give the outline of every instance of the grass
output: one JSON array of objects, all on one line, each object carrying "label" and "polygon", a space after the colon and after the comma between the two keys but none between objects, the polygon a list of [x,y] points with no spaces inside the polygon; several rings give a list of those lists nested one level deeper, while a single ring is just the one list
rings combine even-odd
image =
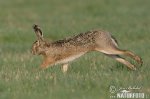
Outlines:
[{"label": "grass", "polygon": [[[120,87],[138,86],[142,87],[141,91],[147,94],[150,93],[150,73],[149,75],[150,68],[149,64],[150,64],[149,58],[150,50],[149,40],[150,36],[150,26],[149,19],[150,21],[149,5],[150,1],[142,0],[125,0],[127,1],[119,0],[114,1],[110,0],[64,0],[29,0],[0,0],[0,13],[1,11],[0,20],[0,99],[109,99],[110,97],[109,87],[112,85]],[[53,67],[43,71],[34,71],[41,64],[41,57],[31,55],[30,50],[32,43],[36,40],[34,32],[33,34],[32,25],[35,23],[39,24],[42,28],[44,33],[44,37],[51,40],[56,40],[64,38],[64,37],[73,35],[93,29],[102,29],[110,31],[117,38],[119,42],[120,47],[124,49],[128,49],[133,51],[142,57],[144,62],[143,66],[136,71],[130,71],[126,69],[123,65],[116,62],[97,52],[90,53],[78,59],[72,63],[67,74],[63,74],[60,68],[60,65]]]}]

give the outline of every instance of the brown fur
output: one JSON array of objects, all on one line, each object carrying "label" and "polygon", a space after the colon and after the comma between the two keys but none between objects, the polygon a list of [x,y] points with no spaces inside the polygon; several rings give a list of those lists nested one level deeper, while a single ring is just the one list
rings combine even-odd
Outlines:
[{"label": "brown fur", "polygon": [[75,36],[69,38],[65,38],[65,39],[52,42],[48,42],[44,40],[42,32],[38,25],[34,25],[34,30],[37,36],[37,41],[34,42],[32,48],[32,53],[35,54],[40,54],[44,56],[44,60],[41,66],[43,68],[47,68],[48,66],[52,66],[59,63],[64,64],[65,70],[63,71],[66,71],[67,67],[69,62],[83,55],[88,52],[94,51],[98,51],[103,53],[107,55],[108,56],[113,58],[119,62],[124,64],[125,65],[129,68],[134,70],[136,69],[135,66],[118,55],[124,55],[128,56],[132,58],[139,63],[142,64],[142,60],[140,57],[129,51],[119,49],[118,46],[117,40],[108,33],[109,32],[97,30],[85,32],[86,33],[81,33]]}]

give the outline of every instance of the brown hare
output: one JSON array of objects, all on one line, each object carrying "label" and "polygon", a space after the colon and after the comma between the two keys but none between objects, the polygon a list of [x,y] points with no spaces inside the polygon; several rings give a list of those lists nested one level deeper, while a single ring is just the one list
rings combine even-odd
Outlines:
[{"label": "brown hare", "polygon": [[50,42],[46,41],[43,37],[43,34],[39,26],[38,25],[34,25],[33,28],[36,34],[37,38],[37,40],[33,43],[32,48],[32,52],[35,56],[35,54],[42,55],[44,56],[44,60],[42,64],[41,63],[41,68],[45,68],[58,64],[63,64],[62,68],[63,72],[65,72],[67,71],[69,62],[70,62],[79,57],[89,52],[93,51],[97,51],[101,52],[110,57],[127,66],[129,69],[136,70],[135,66],[120,56],[118,55],[125,55],[130,57],[136,61],[140,64],[142,64],[142,59],[138,56],[131,52],[126,50],[122,50],[118,48],[117,40],[107,32],[105,31],[97,31],[99,30],[90,31],[68,38],[65,39],[52,42]]}]

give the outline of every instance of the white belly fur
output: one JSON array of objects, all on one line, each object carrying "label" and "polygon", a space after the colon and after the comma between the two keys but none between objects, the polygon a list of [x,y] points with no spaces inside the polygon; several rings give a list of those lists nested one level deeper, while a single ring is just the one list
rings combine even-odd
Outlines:
[{"label": "white belly fur", "polygon": [[57,64],[64,64],[72,61],[78,58],[86,53],[87,52],[84,52],[77,54],[66,58],[58,61],[54,64],[56,65]]}]

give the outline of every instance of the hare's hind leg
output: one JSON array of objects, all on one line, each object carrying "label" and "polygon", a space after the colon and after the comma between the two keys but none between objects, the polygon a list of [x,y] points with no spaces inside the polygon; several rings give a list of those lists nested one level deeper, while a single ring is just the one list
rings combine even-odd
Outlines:
[{"label": "hare's hind leg", "polygon": [[133,52],[125,50],[120,50],[123,56],[124,55],[129,56],[130,57],[136,61],[138,62],[136,63],[143,64],[143,62],[141,58],[137,55],[136,56]]},{"label": "hare's hind leg", "polygon": [[123,58],[118,55],[114,55],[106,54],[108,56],[112,58],[121,63],[125,65],[129,68],[133,70],[136,70],[135,66],[133,65],[129,62]]},{"label": "hare's hind leg", "polygon": [[131,51],[123,50],[116,48],[110,48],[112,49],[99,50],[97,50],[106,54],[110,54],[113,55],[111,54],[120,55],[125,55],[130,57],[136,61],[140,64],[142,64],[143,63],[141,58],[137,55],[136,55],[132,52]]}]

